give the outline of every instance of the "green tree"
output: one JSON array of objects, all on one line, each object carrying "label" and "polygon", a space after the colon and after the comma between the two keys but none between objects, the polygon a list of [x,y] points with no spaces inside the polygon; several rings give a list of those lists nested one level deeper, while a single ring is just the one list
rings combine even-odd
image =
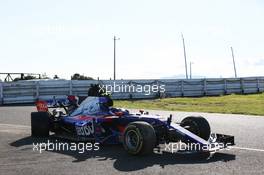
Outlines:
[{"label": "green tree", "polygon": [[71,75],[71,80],[94,80],[92,77],[81,75],[77,73],[75,73],[72,77]]},{"label": "green tree", "polygon": [[18,77],[16,78],[12,81],[26,80],[38,79],[34,76],[29,75],[27,76],[22,77],[24,78]]},{"label": "green tree", "polygon": [[58,75],[54,75],[54,78],[52,79],[59,79]]}]

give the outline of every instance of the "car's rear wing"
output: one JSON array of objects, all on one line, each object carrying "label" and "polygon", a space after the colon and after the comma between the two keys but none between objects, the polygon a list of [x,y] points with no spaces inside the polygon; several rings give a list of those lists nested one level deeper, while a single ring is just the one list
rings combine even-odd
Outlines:
[{"label": "car's rear wing", "polygon": [[35,102],[37,109],[40,112],[47,112],[48,110],[48,108],[56,108],[64,106],[68,106],[74,103],[78,103],[78,97],[74,96],[71,95],[71,96],[60,97],[60,98],[53,96],[53,98],[49,99],[40,99]]}]

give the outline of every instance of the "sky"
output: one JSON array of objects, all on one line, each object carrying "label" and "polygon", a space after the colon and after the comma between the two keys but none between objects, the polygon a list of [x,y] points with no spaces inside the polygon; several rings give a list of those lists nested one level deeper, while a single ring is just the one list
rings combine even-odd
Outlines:
[{"label": "sky", "polygon": [[116,41],[116,69],[117,79],[147,79],[170,78],[184,78],[185,74],[183,47],[181,33],[184,34],[188,66],[192,61],[192,77],[216,77],[234,77],[233,65],[230,47],[233,46],[238,77],[264,76],[264,1],[258,0],[176,0],[58,0],[0,0],[0,72],[20,72],[45,73],[52,78],[56,74],[62,78],[69,79],[74,73],[78,73],[95,78],[106,79],[113,78],[113,37],[116,36],[121,39]]}]

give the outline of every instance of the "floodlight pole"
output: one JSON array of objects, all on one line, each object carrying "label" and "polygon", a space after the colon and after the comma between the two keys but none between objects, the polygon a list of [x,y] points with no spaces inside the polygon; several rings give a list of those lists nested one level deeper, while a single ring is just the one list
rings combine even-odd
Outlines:
[{"label": "floodlight pole", "polygon": [[231,46],[231,51],[233,60],[233,64],[235,76],[235,78],[237,78],[237,74],[235,61],[234,57],[233,48]]},{"label": "floodlight pole", "polygon": [[182,38],[183,46],[184,55],[185,63],[185,67],[186,79],[188,79],[188,74],[187,65],[186,52],[185,47],[185,43],[183,34],[181,34]]},{"label": "floodlight pole", "polygon": [[120,38],[116,38],[116,36],[114,36],[114,72],[113,79],[116,80],[116,40],[120,40]]},{"label": "floodlight pole", "polygon": [[190,62],[190,79],[192,79],[192,66],[193,62]]}]

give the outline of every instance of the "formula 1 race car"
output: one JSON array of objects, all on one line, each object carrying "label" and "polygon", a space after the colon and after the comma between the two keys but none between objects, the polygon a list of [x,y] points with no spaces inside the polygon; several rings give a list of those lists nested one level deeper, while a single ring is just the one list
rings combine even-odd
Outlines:
[{"label": "formula 1 race car", "polygon": [[[31,129],[33,137],[48,137],[51,131],[56,137],[83,142],[94,142],[102,144],[123,144],[124,148],[128,153],[133,155],[146,154],[153,152],[153,149],[158,147],[162,144],[179,142],[180,141],[186,144],[190,143],[197,144],[203,147],[207,147],[208,152],[216,151],[225,148],[234,144],[234,137],[232,136],[220,134],[211,134],[210,126],[206,118],[190,116],[185,118],[179,123],[174,123],[172,120],[172,115],[164,119],[162,116],[152,115],[142,110],[137,114],[131,114],[128,110],[116,108],[114,108],[112,99],[108,97],[96,97],[88,96],[79,106],[78,101],[78,97],[74,96],[69,96],[67,100],[63,102],[59,100],[54,99],[50,101],[37,101],[36,104],[38,112],[31,112]],[[199,151],[205,151],[200,149]]]}]

